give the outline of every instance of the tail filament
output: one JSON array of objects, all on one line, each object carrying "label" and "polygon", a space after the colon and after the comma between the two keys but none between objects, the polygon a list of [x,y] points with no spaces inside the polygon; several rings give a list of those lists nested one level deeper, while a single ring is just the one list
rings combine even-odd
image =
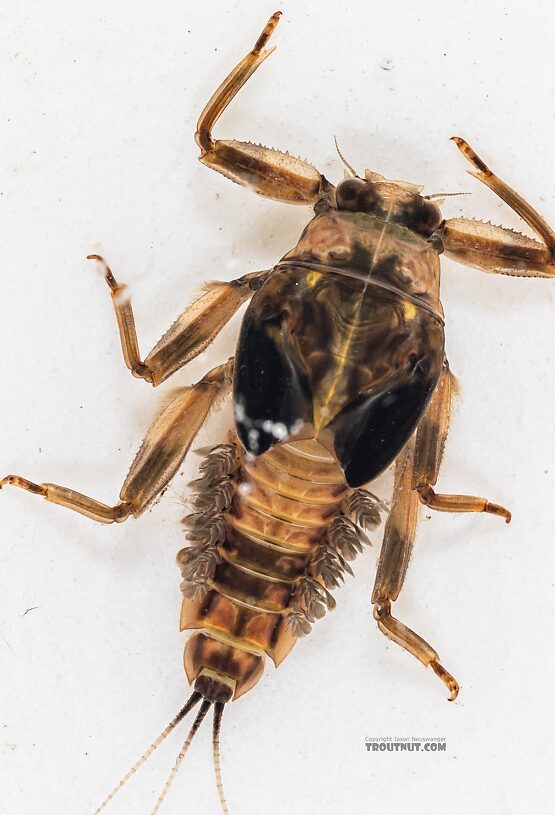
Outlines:
[{"label": "tail filament", "polygon": [[195,691],[191,696],[183,707],[174,718],[127,773],[123,777],[95,811],[92,815],[98,815],[107,805],[135,773],[147,760],[194,706],[200,701],[201,694]]},{"label": "tail filament", "polygon": [[172,784],[190,745],[200,725],[211,705],[209,700],[204,699],[186,739],[176,759],[174,766],[171,771],[151,815],[156,815]]},{"label": "tail filament", "polygon": [[216,784],[221,805],[224,815],[229,815],[229,813],[223,790],[221,775],[220,761],[219,740],[222,715],[225,705],[221,702],[216,702],[214,707],[213,728],[213,761],[216,780]]}]

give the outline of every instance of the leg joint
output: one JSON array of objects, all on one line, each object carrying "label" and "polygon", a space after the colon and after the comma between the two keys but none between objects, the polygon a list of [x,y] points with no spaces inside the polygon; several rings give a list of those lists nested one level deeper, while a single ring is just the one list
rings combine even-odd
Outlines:
[{"label": "leg joint", "polygon": [[132,375],[136,378],[141,379],[154,386],[155,384],[154,377],[154,373],[149,367],[142,363],[137,364],[131,370]]},{"label": "leg joint", "polygon": [[391,616],[391,601],[387,598],[380,598],[375,602],[373,612],[374,619],[379,622],[385,618]]}]

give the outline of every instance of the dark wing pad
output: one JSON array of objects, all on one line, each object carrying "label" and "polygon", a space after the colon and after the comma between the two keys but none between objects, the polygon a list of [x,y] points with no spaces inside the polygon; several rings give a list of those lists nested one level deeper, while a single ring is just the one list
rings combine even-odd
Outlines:
[{"label": "dark wing pad", "polygon": [[277,443],[295,434],[303,423],[312,421],[312,400],[306,374],[289,346],[287,329],[284,324],[288,318],[286,312],[262,319],[254,310],[248,309],[243,321],[236,358],[234,385],[235,418],[238,435],[246,450],[254,455],[260,455]]},{"label": "dark wing pad", "polygon": [[390,388],[364,395],[346,407],[332,422],[328,428],[334,433],[335,453],[344,472],[347,483],[352,487],[358,487],[374,479],[394,460],[413,432],[435,387],[436,379],[429,377],[393,384]]}]

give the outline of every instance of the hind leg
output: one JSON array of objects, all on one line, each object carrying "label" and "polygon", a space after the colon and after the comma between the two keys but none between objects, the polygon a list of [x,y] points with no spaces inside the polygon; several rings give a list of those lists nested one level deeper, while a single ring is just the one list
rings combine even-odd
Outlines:
[{"label": "hind leg", "polygon": [[174,476],[206,418],[212,406],[223,396],[230,386],[233,369],[233,357],[228,362],[213,369],[193,386],[179,389],[175,392],[171,401],[153,422],[133,463],[121,490],[119,503],[109,506],[69,488],[50,483],[36,484],[18,475],[9,475],[0,480],[0,489],[6,485],[16,486],[102,523],[123,522],[131,515],[138,517],[163,490]]},{"label": "hind leg", "polygon": [[453,512],[463,511],[490,512],[510,520],[510,513],[505,509],[484,499],[468,496],[436,495],[431,487],[436,484],[448,430],[453,380],[446,364],[433,396],[417,430],[396,461],[394,492],[392,507],[386,526],[372,598],[374,613],[380,631],[414,656],[427,667],[431,667],[449,689],[451,702],[457,697],[459,685],[452,675],[441,665],[438,654],[426,641],[391,614],[391,605],[397,598],[403,586],[414,543],[420,502],[432,508]]}]

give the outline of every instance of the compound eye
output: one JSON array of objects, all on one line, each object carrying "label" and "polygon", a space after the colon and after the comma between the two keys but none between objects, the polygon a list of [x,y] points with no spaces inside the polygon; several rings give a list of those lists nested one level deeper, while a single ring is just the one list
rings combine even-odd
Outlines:
[{"label": "compound eye", "polygon": [[383,201],[378,191],[376,185],[367,182],[364,189],[359,196],[359,207],[360,211],[370,214],[381,215],[383,211]]},{"label": "compound eye", "polygon": [[425,200],[425,204],[422,215],[422,229],[430,236],[439,226],[442,220],[441,210],[432,203]]},{"label": "compound eye", "polygon": [[343,181],[336,187],[336,200],[338,208],[343,210],[356,211],[359,209],[358,205],[359,197],[366,186],[366,182],[358,178],[351,178]]},{"label": "compound eye", "polygon": [[407,207],[405,217],[407,226],[423,236],[428,237],[438,228],[441,222],[442,218],[440,210],[433,203],[422,198],[421,197]]}]

